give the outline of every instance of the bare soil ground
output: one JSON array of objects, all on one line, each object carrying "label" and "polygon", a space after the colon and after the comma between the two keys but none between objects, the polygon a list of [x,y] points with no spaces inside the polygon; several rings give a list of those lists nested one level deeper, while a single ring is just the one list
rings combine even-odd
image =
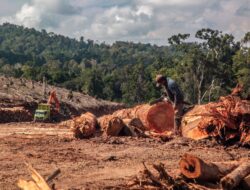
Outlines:
[{"label": "bare soil ground", "polygon": [[80,140],[73,139],[70,130],[65,128],[58,128],[55,124],[33,123],[9,123],[0,125],[0,190],[7,190],[18,189],[16,185],[17,180],[21,177],[29,179],[29,174],[25,162],[31,163],[36,170],[45,177],[51,174],[56,168],[60,168],[62,172],[54,181],[57,188],[76,190],[77,189],[112,189],[112,187],[118,187],[126,183],[142,169],[142,162],[146,162],[148,166],[153,163],[163,162],[170,174],[176,174],[178,166],[179,159],[184,153],[189,152],[209,161],[222,161],[250,157],[249,149],[241,148],[236,146],[224,147],[211,140],[195,141],[182,138],[176,138],[168,142],[160,142],[156,140],[147,138],[118,137],[114,138],[95,137],[90,139]]}]

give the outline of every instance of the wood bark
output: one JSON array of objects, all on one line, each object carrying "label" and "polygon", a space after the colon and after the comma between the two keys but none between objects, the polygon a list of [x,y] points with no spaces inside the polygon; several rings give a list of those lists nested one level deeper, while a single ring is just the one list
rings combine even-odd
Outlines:
[{"label": "wood bark", "polygon": [[238,167],[241,162],[237,161],[223,162],[217,162],[219,163],[213,162],[206,162],[199,158],[193,155],[188,154],[184,154],[179,163],[179,166],[182,174],[186,177],[192,179],[196,179],[204,181],[209,181],[214,182],[220,180],[221,178],[229,173],[237,167]]},{"label": "wood bark", "polygon": [[242,180],[247,176],[250,174],[250,164],[249,162],[245,162],[240,165],[234,170],[221,179],[220,183],[223,190],[231,190],[239,185]]}]

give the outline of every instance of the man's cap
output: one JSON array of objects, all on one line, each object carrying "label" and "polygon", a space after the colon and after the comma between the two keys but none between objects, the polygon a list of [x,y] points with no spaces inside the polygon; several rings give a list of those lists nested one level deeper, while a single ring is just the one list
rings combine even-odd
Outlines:
[{"label": "man's cap", "polygon": [[160,82],[166,79],[166,77],[160,74],[156,75],[156,76],[155,80],[157,84],[156,85],[158,88],[160,86]]}]

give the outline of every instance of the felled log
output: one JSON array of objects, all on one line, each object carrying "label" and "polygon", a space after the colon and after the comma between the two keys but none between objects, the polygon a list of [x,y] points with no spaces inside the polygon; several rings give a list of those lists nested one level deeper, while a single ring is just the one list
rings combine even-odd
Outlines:
[{"label": "felled log", "polygon": [[59,124],[59,126],[65,126],[71,128],[74,134],[74,137],[82,139],[83,138],[88,138],[94,135],[94,134],[96,130],[97,122],[97,118],[92,113],[88,112],[87,112],[78,117],[74,118],[70,120],[64,121]]},{"label": "felled log", "polygon": [[146,130],[145,129],[140,119],[138,118],[135,118],[131,119],[123,119],[124,124],[129,127],[134,127],[142,131]]},{"label": "felled log", "polygon": [[75,118],[73,124],[72,123],[71,127],[73,130],[76,138],[87,138],[93,136],[96,130],[97,122],[97,120],[96,116],[89,112],[83,114],[79,117]]},{"label": "felled log", "polygon": [[250,164],[249,162],[245,162],[240,165],[234,170],[221,179],[220,183],[223,190],[231,190],[239,185],[242,180],[247,176],[250,175]]},{"label": "felled log", "polygon": [[124,122],[123,121],[123,120],[118,117],[114,117],[110,115],[106,116],[105,116],[98,119],[98,122],[104,132],[107,136],[118,136],[121,131],[125,126]]},{"label": "felled log", "polygon": [[[107,120],[110,120],[112,118],[117,117],[123,120],[127,119],[131,119],[138,118],[142,123],[144,127],[144,130],[153,130],[153,131],[161,133],[166,131],[170,131],[173,129],[174,125],[174,111],[171,104],[167,102],[161,102],[151,106],[151,105],[146,104],[140,105],[133,108],[125,109],[120,110],[115,112],[111,115],[101,117],[103,118],[107,117]],[[102,122],[99,122],[101,127],[103,128],[106,126],[102,126]]]},{"label": "felled log", "polygon": [[140,137],[148,137],[145,133],[145,129],[141,121],[137,118],[132,118],[134,119],[124,119],[123,121],[126,126],[122,129],[121,134],[123,134],[127,136]]},{"label": "felled log", "polygon": [[204,105],[198,105],[184,115],[182,119],[181,129],[182,131],[182,136],[196,140],[207,138],[209,136],[207,132],[205,131],[203,131],[199,128],[198,127],[199,124],[202,120],[204,116],[209,114]]},{"label": "felled log", "polygon": [[150,131],[146,131],[144,134],[149,138],[151,138],[161,142],[163,142],[161,141],[165,142],[169,141],[174,138],[173,132],[171,131],[167,131],[163,133],[158,133]]},{"label": "felled log", "polygon": [[27,121],[32,121],[33,117],[31,113],[23,107],[13,107],[11,108],[0,108],[0,123],[14,122]]},{"label": "felled log", "polygon": [[250,145],[250,133],[248,127],[250,123],[250,101],[246,100],[241,100],[240,97],[229,95],[230,96],[220,97],[220,102],[213,102],[208,104],[195,106],[195,107],[184,115],[182,121],[181,129],[183,137],[191,138],[196,140],[203,139],[209,137],[214,137],[224,143],[241,138],[240,143],[243,145]]},{"label": "felled log", "polygon": [[186,177],[190,179],[198,179],[196,180],[215,182],[220,180],[221,178],[229,173],[239,166],[241,162],[237,161],[223,162],[217,162],[219,163],[213,162],[206,162],[196,156],[189,154],[184,154],[179,163],[180,170],[182,174]]}]

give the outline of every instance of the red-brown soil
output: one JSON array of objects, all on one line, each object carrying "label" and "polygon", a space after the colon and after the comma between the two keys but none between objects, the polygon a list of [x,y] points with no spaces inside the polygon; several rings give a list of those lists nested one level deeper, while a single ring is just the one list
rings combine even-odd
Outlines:
[{"label": "red-brown soil", "polygon": [[35,169],[42,175],[46,177],[52,173],[56,168],[61,168],[61,173],[54,181],[57,188],[76,190],[77,189],[110,189],[113,187],[118,187],[126,183],[143,168],[141,163],[145,161],[147,165],[159,162],[163,162],[170,174],[176,174],[179,160],[184,153],[188,152],[198,156],[203,159],[210,161],[223,161],[242,158],[250,156],[249,149],[233,146],[226,148],[211,140],[194,141],[183,138],[176,138],[168,142],[160,142],[156,140],[147,138],[117,137],[113,137],[108,139],[100,136],[89,139],[79,140],[72,138],[72,134],[69,129],[58,127],[54,124],[36,123],[9,123],[0,125],[0,190],[7,190],[18,189],[16,185],[17,180],[21,177],[29,179],[29,174],[25,162],[32,164]]}]

